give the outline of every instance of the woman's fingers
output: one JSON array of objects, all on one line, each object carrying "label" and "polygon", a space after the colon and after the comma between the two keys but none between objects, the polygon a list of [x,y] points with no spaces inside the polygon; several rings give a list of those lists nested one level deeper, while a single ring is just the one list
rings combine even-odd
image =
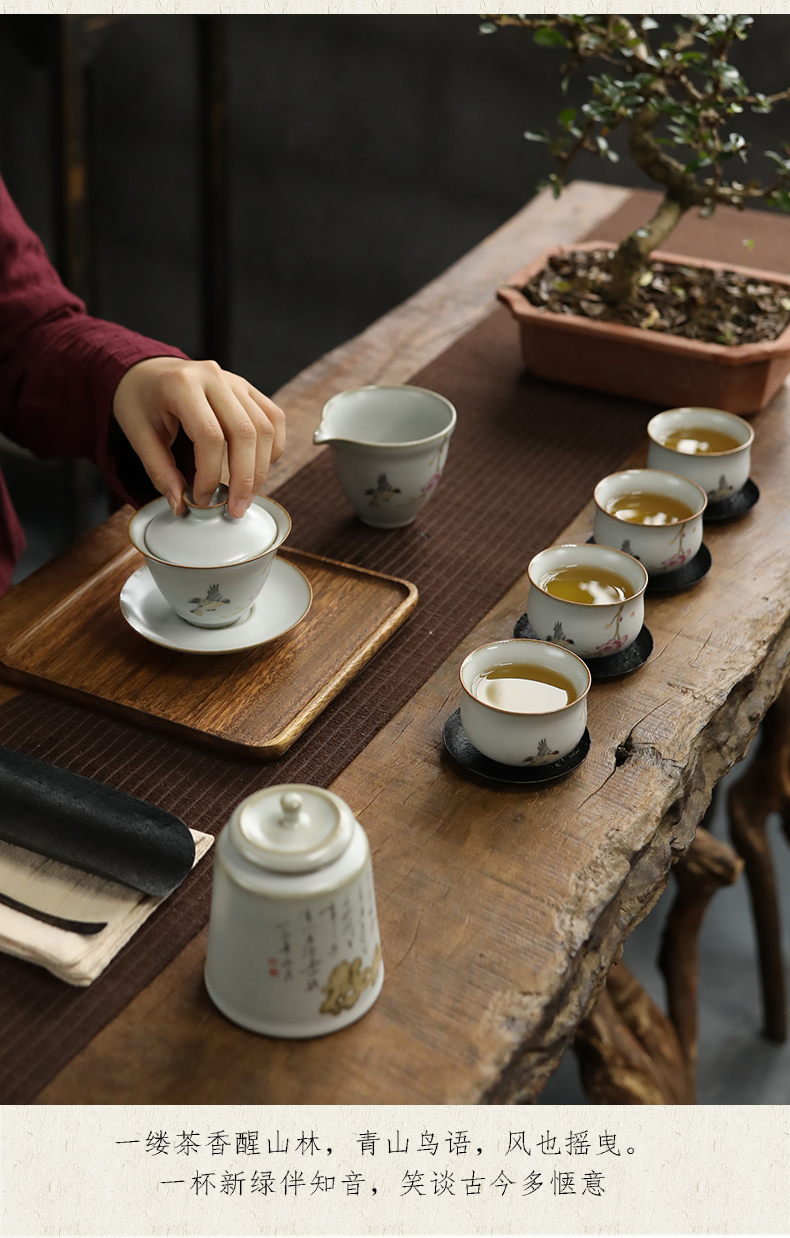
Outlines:
[{"label": "woman's fingers", "polygon": [[245,383],[245,389],[248,396],[260,410],[273,427],[274,435],[271,452],[271,461],[275,462],[282,454],[285,448],[286,440],[286,419],[285,414],[281,408],[255,388]]},{"label": "woman's fingers", "polygon": [[279,407],[239,376],[223,371],[216,362],[195,362],[172,358],[152,358],[131,368],[120,382],[113,405],[116,417],[158,489],[166,494],[175,510],[183,510],[181,495],[183,479],[169,450],[179,423],[193,443],[196,470],[192,494],[197,505],[206,505],[222,478],[226,456],[229,475],[229,514],[241,517],[255,493],[262,488],[271,461],[279,457],[285,446],[285,415]]},{"label": "woman's fingers", "polygon": [[149,478],[160,493],[166,496],[174,514],[181,514],[186,511],[182,496],[186,485],[185,479],[176,464],[173,455],[161,435],[153,425],[147,422],[139,422],[131,444],[141,461]]}]

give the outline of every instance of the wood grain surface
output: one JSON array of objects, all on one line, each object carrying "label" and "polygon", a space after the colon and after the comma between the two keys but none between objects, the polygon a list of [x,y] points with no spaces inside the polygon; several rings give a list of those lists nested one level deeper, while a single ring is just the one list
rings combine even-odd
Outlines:
[{"label": "wood grain surface", "polygon": [[[146,640],[126,624],[117,601],[126,578],[145,562],[129,544],[119,512],[114,519],[117,552],[87,578],[76,583],[59,560],[49,570],[50,593],[44,598],[37,582],[27,581],[11,592],[0,609],[0,666],[4,675],[17,684],[34,687],[212,748],[259,760],[270,760],[282,755],[404,622],[417,604],[417,588],[409,582],[285,547],[278,554],[304,572],[313,590],[313,605],[305,618],[283,637],[260,648],[209,657],[170,651]],[[34,622],[22,623],[28,590],[35,592],[40,607]]]},{"label": "wood grain surface", "polygon": [[[790,402],[786,394],[759,417],[753,472],[763,496],[746,520],[705,530],[714,565],[703,583],[690,592],[646,600],[646,619],[656,646],[648,665],[627,679],[595,685],[589,700],[590,757],[565,783],[537,791],[511,790],[466,776],[442,750],[443,720],[459,704],[458,665],[467,652],[486,641],[506,637],[527,605],[526,573],[331,787],[355,809],[371,840],[386,978],[381,998],[364,1020],[327,1040],[291,1043],[265,1040],[235,1027],[214,1010],[202,986],[203,934],[41,1093],[41,1101],[246,1103],[457,1103],[525,1101],[536,1096],[598,993],[625,937],[665,888],[672,860],[687,849],[716,782],[743,753],[785,677],[790,646],[790,584],[786,479],[790,468]],[[593,527],[590,503],[558,540],[584,541]]]},{"label": "wood grain surface", "polygon": [[[753,472],[763,495],[744,522],[705,530],[714,565],[703,583],[688,593],[648,599],[646,620],[656,642],[652,659],[636,676],[595,686],[590,698],[591,756],[565,783],[540,790],[516,791],[478,781],[459,770],[441,748],[442,723],[459,702],[458,667],[465,654],[483,642],[507,636],[528,602],[526,572],[331,787],[355,809],[371,840],[385,967],[383,994],[365,1019],[330,1038],[309,1042],[272,1041],[238,1029],[213,1009],[203,986],[204,932],[41,1092],[40,1103],[457,1103],[526,1101],[536,1097],[598,993],[627,933],[651,908],[666,884],[672,860],[688,848],[716,780],[744,753],[764,712],[783,685],[790,650],[787,475],[790,468],[790,404],[785,391],[758,420]],[[413,369],[393,373],[383,363],[381,338],[371,352],[364,337],[325,374],[315,369],[307,391],[338,389],[382,377],[401,382]],[[528,208],[542,249],[552,238],[552,203],[543,198]],[[557,540],[584,541],[592,529],[590,503]],[[578,237],[618,202],[606,203],[594,194],[589,214],[576,217]],[[530,256],[523,246],[502,271],[491,263],[488,290]],[[427,317],[421,325],[424,337],[437,332]]]}]

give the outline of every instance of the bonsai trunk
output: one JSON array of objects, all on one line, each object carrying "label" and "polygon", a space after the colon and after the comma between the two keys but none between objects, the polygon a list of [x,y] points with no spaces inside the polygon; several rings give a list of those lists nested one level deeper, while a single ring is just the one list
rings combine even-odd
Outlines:
[{"label": "bonsai trunk", "polygon": [[620,243],[611,264],[611,282],[608,294],[614,303],[621,304],[631,299],[635,294],[651,252],[662,244],[676,226],[687,208],[668,193],[647,225],[634,231]]},{"label": "bonsai trunk", "polygon": [[653,130],[658,120],[658,113],[644,106],[631,120],[629,128],[629,151],[636,165],[652,179],[665,186],[666,196],[648,224],[629,235],[619,246],[611,267],[612,278],[609,295],[614,303],[621,304],[634,296],[651,251],[660,246],[678,223],[683,213],[699,199],[694,177],[685,171],[684,167],[665,153],[653,136]]}]

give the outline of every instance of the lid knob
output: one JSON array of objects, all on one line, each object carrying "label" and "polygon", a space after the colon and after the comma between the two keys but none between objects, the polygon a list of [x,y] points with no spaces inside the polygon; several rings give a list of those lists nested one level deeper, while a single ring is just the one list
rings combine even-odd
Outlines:
[{"label": "lid knob", "polygon": [[281,796],[280,803],[282,810],[281,824],[286,828],[292,829],[300,825],[309,824],[310,820],[307,814],[301,812],[303,801],[302,796],[295,792],[288,792]]}]

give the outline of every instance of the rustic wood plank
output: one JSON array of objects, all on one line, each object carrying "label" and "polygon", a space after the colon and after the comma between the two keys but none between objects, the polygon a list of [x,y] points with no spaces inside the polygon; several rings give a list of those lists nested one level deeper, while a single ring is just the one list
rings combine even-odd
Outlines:
[{"label": "rustic wood plank", "polygon": [[[269,1102],[508,1102],[528,1100],[538,1093],[595,998],[627,933],[648,911],[666,885],[672,858],[687,850],[715,783],[745,751],[763,714],[782,686],[790,648],[790,586],[786,550],[790,522],[785,489],[790,460],[790,402],[786,393],[760,416],[753,459],[762,500],[745,521],[705,530],[715,565],[703,585],[688,593],[647,600],[647,618],[656,647],[649,664],[628,680],[597,685],[590,698],[591,753],[586,763],[562,785],[527,794],[481,784],[460,773],[441,748],[441,725],[458,700],[457,670],[462,657],[479,643],[506,635],[526,605],[529,582],[523,576],[332,786],[356,810],[371,839],[386,968],[383,995],[365,1020],[326,1041],[290,1043],[263,1040],[234,1027],[212,1009],[201,984],[203,944],[196,941],[41,1093],[44,1101]],[[590,504],[562,534],[563,541],[585,540],[593,524]]]},{"label": "rustic wood plank", "polygon": [[[202,984],[204,932],[40,1093],[41,1102],[343,1103],[516,1101],[534,1098],[555,1066],[581,1018],[593,1004],[628,931],[648,912],[667,883],[671,860],[687,849],[717,779],[741,756],[783,680],[790,642],[786,485],[790,456],[790,407],[786,394],[759,418],[754,470],[762,501],[742,524],[705,531],[715,566],[696,591],[647,602],[656,651],[647,667],[626,681],[596,686],[590,702],[591,755],[565,784],[535,792],[514,792],[477,783],[457,770],[441,748],[441,726],[458,701],[458,662],[476,644],[509,634],[528,597],[523,576],[332,786],[357,812],[371,837],[386,968],[384,993],[365,1020],[324,1041],[286,1043],[261,1039],[230,1024],[212,1008]],[[359,337],[349,356],[342,348],[293,381],[291,448],[300,463],[310,457],[309,438],[324,399],[335,390],[368,381],[401,381],[431,354],[410,355],[408,370],[397,372],[398,349],[410,346],[406,335]],[[542,200],[538,249],[563,237],[552,229],[555,204]],[[592,527],[589,505],[560,540],[584,540]],[[515,270],[511,252],[489,276],[488,289]],[[431,316],[415,331],[415,346],[424,347]],[[578,223],[577,237],[598,222],[588,215]],[[616,204],[598,199],[602,216]],[[436,353],[455,337],[442,337]]]}]

